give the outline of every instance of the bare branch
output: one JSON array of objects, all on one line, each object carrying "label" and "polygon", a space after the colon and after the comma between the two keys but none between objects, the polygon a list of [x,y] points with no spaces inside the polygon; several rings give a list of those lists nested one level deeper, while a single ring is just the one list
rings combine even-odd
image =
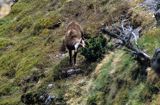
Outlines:
[{"label": "bare branch", "polygon": [[[138,47],[138,42],[137,42],[140,37],[140,31],[143,29],[140,27],[138,27],[134,29],[133,28],[129,21],[127,19],[123,19],[118,26],[115,26],[115,24],[117,25],[118,23],[112,24],[111,26],[107,26],[103,27],[101,30],[101,32],[109,36],[110,37],[121,41],[120,45],[123,46],[128,49],[129,52],[133,55],[134,55],[135,59],[141,64],[147,67],[148,66],[150,66],[150,56],[148,55]],[[112,28],[110,29],[109,27],[110,27]]]}]

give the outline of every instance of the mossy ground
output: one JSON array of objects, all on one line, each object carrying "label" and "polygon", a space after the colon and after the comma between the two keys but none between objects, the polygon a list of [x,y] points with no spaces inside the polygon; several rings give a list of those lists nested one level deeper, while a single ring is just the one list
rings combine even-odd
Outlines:
[{"label": "mossy ground", "polygon": [[[54,79],[61,69],[68,66],[68,58],[60,58],[56,57],[60,47],[65,30],[65,25],[71,20],[79,20],[86,32],[91,35],[95,36],[100,26],[105,22],[109,22],[113,19],[116,20],[118,16],[128,9],[130,5],[122,0],[103,0],[101,1],[95,0],[34,0],[19,0],[12,8],[10,15],[0,20],[0,105],[21,105],[20,97],[23,93],[23,87],[19,85],[21,81],[34,73],[40,72],[46,74],[36,83],[27,83],[27,86],[31,86],[26,92],[35,91],[42,91],[47,89],[47,85],[51,83],[55,84],[54,88],[47,91],[52,95],[64,98],[67,104],[78,105],[76,104],[87,105],[92,105],[96,104],[101,105],[122,105],[126,104],[133,105],[149,104],[158,105],[159,96],[156,90],[159,86],[159,82],[154,83],[150,82],[143,78],[143,75],[139,75],[139,70],[137,64],[130,55],[120,50],[114,52],[106,55],[105,62],[101,63],[97,62],[89,64],[85,62],[83,57],[79,56],[79,67],[84,70],[90,70],[89,74],[84,74],[74,77],[55,81]],[[154,49],[160,46],[159,28],[153,29],[150,28],[150,30],[145,32],[139,42],[139,43],[144,50],[151,55],[154,53]],[[141,14],[139,20],[135,20],[137,15],[133,15],[132,20],[138,22],[142,21],[142,25],[144,29],[148,29],[148,27],[153,21],[150,17],[150,15],[145,15]],[[61,20],[62,24],[57,28],[49,28]],[[134,8],[134,14],[139,13],[136,11],[144,11],[140,8]],[[136,0],[135,4],[140,1]]]}]

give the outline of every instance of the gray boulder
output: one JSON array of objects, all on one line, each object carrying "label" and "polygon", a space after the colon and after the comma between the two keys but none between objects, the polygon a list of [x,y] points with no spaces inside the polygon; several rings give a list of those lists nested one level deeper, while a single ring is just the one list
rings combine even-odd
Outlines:
[{"label": "gray boulder", "polygon": [[160,22],[160,8],[157,12],[156,10],[155,17],[158,22],[159,20]]},{"label": "gray boulder", "polygon": [[156,72],[156,73],[160,74],[160,48],[156,50],[151,61],[151,65],[152,67]]}]

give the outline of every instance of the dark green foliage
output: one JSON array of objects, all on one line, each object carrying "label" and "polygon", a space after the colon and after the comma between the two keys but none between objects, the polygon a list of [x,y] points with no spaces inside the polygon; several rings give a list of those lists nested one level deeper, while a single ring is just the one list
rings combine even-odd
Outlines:
[{"label": "dark green foliage", "polygon": [[93,38],[91,38],[87,41],[86,46],[85,48],[82,48],[81,53],[84,57],[85,55],[86,60],[89,61],[93,62],[99,60],[97,59],[102,58],[106,51],[106,44],[107,46],[106,39],[101,35],[98,36]]}]

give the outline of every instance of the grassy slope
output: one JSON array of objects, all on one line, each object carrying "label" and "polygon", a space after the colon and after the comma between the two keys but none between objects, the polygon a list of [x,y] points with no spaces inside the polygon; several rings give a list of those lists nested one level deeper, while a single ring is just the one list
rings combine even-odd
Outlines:
[{"label": "grassy slope", "polygon": [[[49,3],[52,1],[43,0],[40,2],[37,0],[32,1],[28,0],[21,0],[13,6],[11,14],[1,21],[0,30],[0,38],[1,42],[0,49],[1,49],[0,56],[0,74],[2,75],[0,79],[0,104],[2,105],[6,104],[7,105],[11,104],[14,105],[19,105],[20,99],[20,95],[22,94],[21,87],[18,86],[18,83],[23,79],[30,75],[34,72],[45,72],[42,70],[49,70],[54,68],[54,66],[60,61],[57,59],[53,59],[53,60],[50,58],[54,57],[57,51],[60,41],[61,36],[64,35],[60,31],[60,29],[55,31],[47,28],[48,27],[53,24],[57,22],[61,18],[60,14],[55,13],[59,10],[55,11],[48,11],[47,9],[51,7]],[[58,3],[62,6],[63,2],[64,1],[62,1]],[[50,54],[51,57],[47,56]]]},{"label": "grassy slope", "polygon": [[[60,47],[61,41],[64,35],[65,24],[76,17],[77,12],[80,15],[78,20],[88,28],[84,28],[90,33],[96,32],[96,27],[98,27],[99,22],[97,23],[93,22],[96,20],[103,21],[92,13],[97,11],[92,9],[87,10],[87,6],[96,2],[91,0],[89,1],[74,1],[72,2],[68,0],[60,0],[62,1],[56,0],[55,1],[49,0],[40,0],[42,1],[36,0],[32,1],[28,0],[19,0],[19,2],[15,4],[12,8],[11,14],[0,21],[0,50],[1,48],[0,55],[0,76],[1,74],[0,81],[0,104],[2,105],[6,104],[7,105],[11,104],[12,105],[20,104],[20,97],[23,93],[22,91],[25,84],[21,84],[23,86],[19,86],[19,83],[24,79],[29,76],[30,76],[34,73],[41,73],[46,75],[46,77],[41,79],[37,84],[27,83],[27,86],[33,86],[27,91],[40,89],[45,88],[49,81],[53,82],[52,81],[54,76],[56,72],[55,71],[60,67],[57,65],[62,60],[56,57],[58,53]],[[52,26],[53,24],[58,23],[60,19],[63,22],[59,28],[53,29],[47,28]],[[87,18],[91,20],[86,24]],[[85,11],[81,10],[83,6]]]},{"label": "grassy slope", "polygon": [[[89,96],[85,97],[89,100],[85,103],[92,105],[92,104],[103,105],[126,105],[124,104],[131,105],[159,105],[159,90],[160,86],[159,77],[152,71],[154,70],[148,71],[148,72],[147,76],[144,76],[139,68],[137,64],[132,58],[131,56],[122,51],[116,51],[115,54],[108,55],[108,62],[102,63],[102,65],[98,70],[98,74],[94,75],[96,77],[92,80],[92,84],[88,92]],[[144,50],[151,56],[153,55],[156,48],[159,48],[160,44],[160,40],[159,33],[160,30],[159,27],[152,29],[152,28],[148,30],[148,26],[152,26],[154,22],[149,22],[147,18],[151,18],[151,16],[149,16],[143,15],[147,13],[144,12],[142,8],[134,8],[133,10],[138,13],[139,12],[142,16],[146,17],[147,20],[143,22],[145,28],[146,28],[144,33],[143,34],[143,35],[139,41],[139,43]]]},{"label": "grassy slope", "polygon": [[[32,75],[34,72],[39,73],[44,73],[46,77],[41,78],[39,82],[35,84],[30,83],[26,85],[33,85],[28,91],[45,89],[48,83],[53,83],[53,76],[55,76],[57,70],[66,64],[67,59],[62,60],[54,56],[58,53],[58,51],[64,32],[64,26],[70,19],[67,18],[75,19],[79,20],[87,32],[94,35],[97,29],[106,19],[110,20],[105,14],[113,14],[113,16],[120,14],[121,9],[116,9],[118,3],[120,8],[125,6],[120,3],[122,1],[113,0],[107,1],[85,0],[81,1],[74,0],[71,3],[70,0],[58,0],[54,2],[51,0],[33,0],[35,1],[27,0],[19,0],[19,2],[13,6],[11,14],[0,21],[0,76],[0,105],[20,105],[20,97],[22,94],[22,87],[17,85],[19,82],[28,76]],[[136,69],[137,65],[128,54],[126,54],[122,51],[116,51],[115,53],[109,54],[107,60],[101,64],[101,66],[89,76],[85,76],[81,75],[77,77],[59,81],[54,82],[57,86],[53,89],[49,90],[50,93],[55,95],[64,97],[67,101],[66,102],[73,105],[80,104],[91,104],[96,103],[100,105],[109,104],[115,104],[120,105],[126,103],[130,104],[137,105],[144,103],[157,103],[159,98],[152,90],[158,87],[160,83],[148,83],[146,79],[142,78],[143,76],[135,74],[139,71]],[[156,29],[148,32],[142,38],[140,42],[147,51],[152,55],[153,53],[153,49],[160,46],[160,40],[158,34],[160,30]],[[47,29],[55,23],[59,21],[60,18],[63,22],[62,25],[56,29]],[[96,62],[90,66],[92,67],[86,69],[94,69]],[[143,25],[150,24],[150,21],[145,21]],[[136,9],[135,13],[136,12],[142,10]],[[90,8],[93,4],[94,9]],[[74,16],[78,13],[79,17]],[[88,92],[89,96],[84,93]],[[80,96],[76,95],[80,93]]]},{"label": "grassy slope", "polygon": [[[148,71],[148,72],[147,76],[143,75],[143,74],[139,68],[138,64],[133,60],[131,56],[122,51],[117,50],[114,54],[108,55],[108,62],[102,63],[102,65],[98,70],[98,75],[97,72],[94,76],[96,77],[92,80],[92,84],[89,89],[88,94],[90,94],[87,98],[88,100],[86,104],[90,104],[90,105],[94,104],[101,105],[126,105],[124,104],[133,105],[159,105],[159,90],[160,86],[159,77],[152,71],[154,70]],[[143,35],[139,41],[139,43],[144,50],[151,56],[154,54],[155,49],[159,48],[160,44],[160,40],[159,33],[160,30],[158,26],[158,28],[150,28],[143,26],[146,28],[144,33],[143,34]],[[141,16],[144,16],[145,11],[144,13],[143,9],[139,8],[134,9],[135,12],[139,11],[140,14],[141,12]],[[153,22],[146,21],[142,23],[148,26],[153,24]],[[151,19],[151,16],[146,16],[146,19],[149,18]]]}]

